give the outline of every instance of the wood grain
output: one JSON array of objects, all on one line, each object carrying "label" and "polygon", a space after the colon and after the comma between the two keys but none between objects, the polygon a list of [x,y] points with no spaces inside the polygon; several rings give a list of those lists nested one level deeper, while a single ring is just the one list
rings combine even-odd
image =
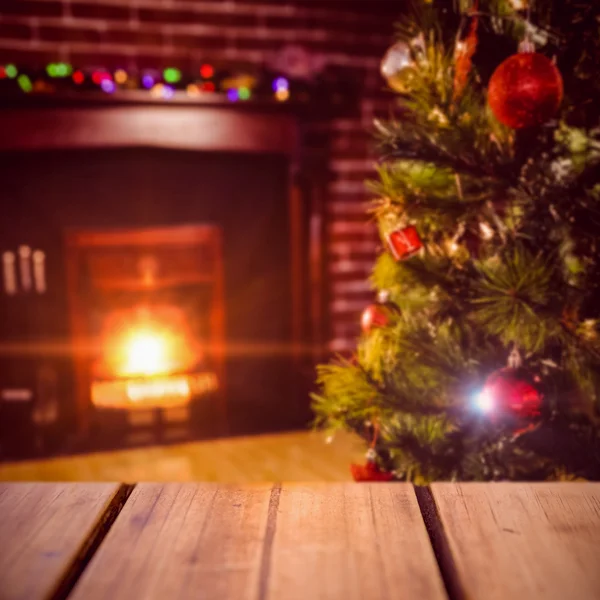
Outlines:
[{"label": "wood grain", "polygon": [[167,598],[212,600],[217,598],[241,600],[256,598],[261,568],[262,551],[272,490],[270,485],[259,485],[251,487],[219,486],[212,484],[147,484],[137,485],[123,510],[73,591],[70,600],[122,599],[141,598],[145,600],[162,600]]},{"label": "wood grain", "polygon": [[208,484],[139,484],[74,590],[72,600],[125,599],[136,597],[150,600],[166,598],[216,600],[265,600],[320,598],[369,599],[421,598],[435,600],[447,598],[412,487],[404,484],[342,484],[223,486]]},{"label": "wood grain", "polygon": [[284,598],[288,600],[320,599],[369,600],[409,598],[432,600],[447,598],[412,485],[403,483],[349,484],[289,484],[282,487],[274,536],[267,597],[273,600]]},{"label": "wood grain", "polygon": [[91,534],[102,518],[119,489],[118,484],[57,484],[23,483],[19,484],[0,484],[0,599],[5,600],[34,600],[46,598],[55,590],[88,541]]},{"label": "wood grain", "polygon": [[579,600],[595,600],[600,598],[600,483],[506,483],[488,484],[482,483],[458,484],[440,483],[432,485],[432,491],[446,535],[459,581],[463,588],[465,597],[474,600],[515,600],[525,599],[563,600],[570,597]]}]

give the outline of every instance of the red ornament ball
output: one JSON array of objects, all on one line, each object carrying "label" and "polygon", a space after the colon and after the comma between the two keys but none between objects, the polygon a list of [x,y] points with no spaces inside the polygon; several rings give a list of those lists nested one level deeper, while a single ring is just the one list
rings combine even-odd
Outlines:
[{"label": "red ornament ball", "polygon": [[361,325],[363,333],[368,334],[375,328],[386,327],[391,323],[393,317],[400,314],[400,310],[397,305],[390,301],[388,291],[381,291],[378,296],[378,301],[366,307],[361,316]]},{"label": "red ornament ball", "polygon": [[519,129],[543,124],[556,114],[563,97],[563,80],[557,67],[546,57],[538,53],[524,52],[510,57],[500,64],[491,77],[488,88],[488,103],[495,117],[502,123],[514,129]]},{"label": "red ornament ball", "polygon": [[394,480],[394,474],[384,471],[382,471],[374,461],[368,460],[367,461],[366,465],[350,464],[350,471],[355,482],[386,482]]},{"label": "red ornament ball", "polygon": [[374,328],[385,327],[390,324],[390,317],[385,306],[377,303],[375,303],[368,306],[363,312],[361,318],[361,326],[364,333],[369,334]]},{"label": "red ornament ball", "polygon": [[493,373],[488,377],[482,390],[477,399],[480,408],[493,415],[506,416],[529,419],[540,416],[543,396],[536,388],[528,375],[523,369],[503,368]]}]

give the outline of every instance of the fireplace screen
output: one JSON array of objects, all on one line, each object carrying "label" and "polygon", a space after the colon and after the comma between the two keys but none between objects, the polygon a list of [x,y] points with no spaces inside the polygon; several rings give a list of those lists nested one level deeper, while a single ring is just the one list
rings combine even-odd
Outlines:
[{"label": "fireplace screen", "polygon": [[[86,402],[103,409],[171,408],[186,405],[223,387],[222,357],[224,313],[220,229],[210,226],[187,226],[145,230],[71,233],[68,239],[68,256],[72,321],[76,354],[82,357],[78,361],[79,394],[87,395]],[[86,357],[81,356],[83,347],[90,349]]]}]

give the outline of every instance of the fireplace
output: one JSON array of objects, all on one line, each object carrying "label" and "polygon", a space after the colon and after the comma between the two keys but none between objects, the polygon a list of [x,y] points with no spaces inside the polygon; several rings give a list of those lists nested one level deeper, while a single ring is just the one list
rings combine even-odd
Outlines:
[{"label": "fireplace", "polygon": [[91,348],[90,356],[81,356],[76,361],[77,397],[85,407],[90,402],[96,409],[129,410],[166,410],[188,408],[191,402],[204,400],[208,397],[222,405],[225,396],[218,390],[225,387],[224,355],[224,314],[222,236],[220,227],[208,225],[187,225],[157,228],[70,231],[66,237],[67,284],[71,327],[75,348]]},{"label": "fireplace", "polygon": [[[8,318],[0,327],[0,391],[30,400],[2,402],[2,411],[21,411],[35,432],[52,432],[59,446],[67,439],[86,449],[140,441],[153,442],[304,427],[310,417],[308,389],[318,351],[310,334],[320,330],[312,315],[321,315],[319,247],[310,247],[310,222],[315,232],[310,177],[303,178],[297,153],[294,117],[268,114],[241,114],[231,108],[134,107],[56,109],[14,112],[10,127],[28,128],[31,133],[8,134],[4,141],[25,140],[1,155],[0,175],[6,183],[5,198],[15,220],[2,226],[3,252],[14,255],[15,294],[4,289],[0,303]],[[22,247],[30,250],[31,278],[43,268],[44,288],[24,286],[18,263]],[[55,383],[51,393],[38,394],[40,371]],[[31,415],[41,413],[55,416],[36,421]]]}]

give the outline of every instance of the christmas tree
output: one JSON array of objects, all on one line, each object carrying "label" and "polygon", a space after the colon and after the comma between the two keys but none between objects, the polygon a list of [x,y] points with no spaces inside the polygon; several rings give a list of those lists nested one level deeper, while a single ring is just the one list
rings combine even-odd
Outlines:
[{"label": "christmas tree", "polygon": [[359,433],[368,449],[366,465],[351,465],[356,480],[409,480],[420,484],[436,480],[503,480],[600,479],[600,256],[597,238],[600,231],[600,17],[597,3],[572,0],[475,0],[460,3],[435,0],[418,5],[417,12],[398,24],[398,40],[382,60],[382,74],[397,95],[390,99],[390,118],[374,123],[381,158],[377,180],[369,183],[374,199],[370,216],[376,220],[382,243],[371,277],[375,300],[362,314],[363,331],[353,356],[340,356],[318,369],[318,390],[312,397],[317,426],[331,433],[341,429]]}]

